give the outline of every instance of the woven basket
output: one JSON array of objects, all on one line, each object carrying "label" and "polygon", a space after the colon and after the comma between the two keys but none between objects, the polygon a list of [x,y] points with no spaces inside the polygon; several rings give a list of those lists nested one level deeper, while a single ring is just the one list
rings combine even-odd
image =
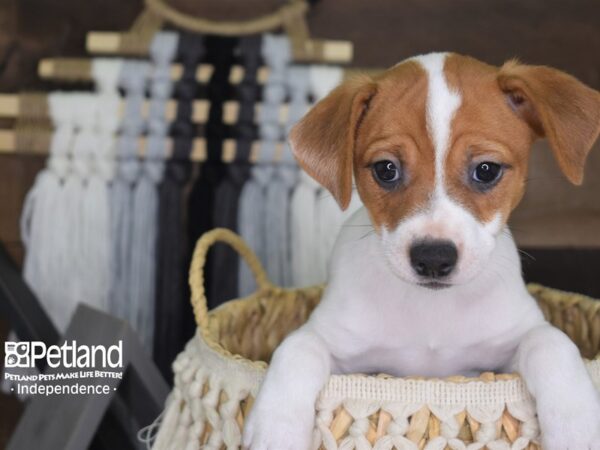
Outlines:
[{"label": "woven basket", "polygon": [[[298,290],[285,290],[271,285],[256,257],[238,236],[227,230],[217,229],[206,234],[198,241],[190,270],[192,301],[199,331],[174,362],[174,388],[166,403],[153,449],[237,449],[240,445],[243,425],[263,378],[272,352],[288,333],[303,324],[319,301],[322,289],[318,287]],[[453,377],[445,379],[397,378],[387,376],[333,375],[322,391],[316,405],[314,448],[335,449],[481,449],[539,449],[537,438],[539,433],[534,404],[518,375],[485,373],[477,378]],[[562,292],[530,284],[529,291],[535,296],[548,319],[568,334],[578,345],[584,358],[593,358],[600,351],[600,304],[585,296]],[[258,291],[249,297],[231,301],[208,313],[203,283],[203,270],[209,248],[217,241],[228,243],[240,253],[252,269],[257,281]],[[600,389],[600,358],[585,362],[596,384]]]}]

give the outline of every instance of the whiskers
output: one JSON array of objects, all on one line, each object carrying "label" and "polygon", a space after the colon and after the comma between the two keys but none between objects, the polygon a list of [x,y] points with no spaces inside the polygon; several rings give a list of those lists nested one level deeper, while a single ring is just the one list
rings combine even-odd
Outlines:
[{"label": "whiskers", "polygon": [[373,228],[370,230],[358,239],[359,240],[360,240],[364,239],[373,234],[375,234],[375,229]]},{"label": "whiskers", "polygon": [[527,252],[521,249],[517,249],[520,255],[526,256],[527,257],[533,261],[536,261],[536,258],[534,256]]}]

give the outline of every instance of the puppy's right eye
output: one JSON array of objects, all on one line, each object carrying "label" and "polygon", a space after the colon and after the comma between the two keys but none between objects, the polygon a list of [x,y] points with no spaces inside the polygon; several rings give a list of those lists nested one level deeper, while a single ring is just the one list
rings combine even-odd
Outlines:
[{"label": "puppy's right eye", "polygon": [[390,189],[396,186],[400,180],[401,174],[400,167],[395,163],[389,160],[384,160],[376,162],[372,165],[372,169],[373,175],[376,181],[383,187],[387,189]]}]

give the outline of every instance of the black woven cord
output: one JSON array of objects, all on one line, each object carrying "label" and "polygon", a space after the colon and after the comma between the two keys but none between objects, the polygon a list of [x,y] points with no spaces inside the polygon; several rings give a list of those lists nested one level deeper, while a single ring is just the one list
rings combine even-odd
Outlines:
[{"label": "black woven cord", "polygon": [[[251,139],[256,136],[256,127],[254,119],[255,106],[260,94],[260,87],[257,82],[257,74],[261,61],[261,46],[262,40],[260,35],[256,36],[249,36],[241,40],[240,45],[241,56],[245,70],[243,79],[238,88],[237,94],[240,104],[237,133],[238,138],[246,138]],[[253,133],[249,135],[247,131],[254,129]]]},{"label": "black woven cord", "polygon": [[[191,191],[188,206],[188,232],[191,240],[190,255],[194,244],[201,234],[215,227],[214,216],[214,210],[216,206],[216,191],[226,174],[226,166],[222,161],[222,145],[228,129],[222,121],[223,103],[230,95],[232,89],[228,81],[231,67],[234,61],[234,50],[238,42],[237,38],[209,37],[205,40],[208,53],[207,58],[214,66],[214,72],[208,86],[208,98],[211,104],[208,121],[206,126],[207,148],[207,161],[202,165],[200,173]],[[213,264],[214,250],[208,256],[205,277],[208,305],[210,309],[215,306],[212,294]],[[195,327],[191,321],[185,331],[191,336]]]},{"label": "black woven cord", "polygon": [[195,131],[192,121],[192,106],[196,95],[198,84],[195,76],[197,64],[206,56],[201,35],[183,34],[179,38],[178,59],[183,64],[183,73],[175,88],[175,96],[178,102],[176,118],[171,127],[171,134],[174,140],[173,156],[167,163],[164,177],[159,189],[160,200],[159,209],[159,237],[157,249],[157,285],[154,345],[154,359],[167,380],[172,380],[171,364],[178,353],[182,350],[187,338],[183,333],[184,317],[192,315],[189,300],[189,290],[187,280],[187,240],[184,222],[184,190],[191,177],[191,168],[190,155]]},{"label": "black woven cord", "polygon": [[[235,161],[228,165],[226,169],[226,176],[217,188],[214,213],[215,226],[226,228],[237,231],[238,204],[242,188],[250,175],[249,157],[252,141],[256,136],[256,127],[254,123],[254,114],[255,106],[259,93],[259,87],[256,81],[256,76],[260,63],[261,35],[245,37],[241,39],[239,49],[245,75],[237,91],[237,96],[240,103],[240,110],[237,124],[233,131],[237,141]],[[211,297],[213,307],[233,298],[238,294],[238,271],[239,259],[236,253],[229,246],[217,246],[213,252],[212,267],[213,279],[211,283],[212,288]]]}]

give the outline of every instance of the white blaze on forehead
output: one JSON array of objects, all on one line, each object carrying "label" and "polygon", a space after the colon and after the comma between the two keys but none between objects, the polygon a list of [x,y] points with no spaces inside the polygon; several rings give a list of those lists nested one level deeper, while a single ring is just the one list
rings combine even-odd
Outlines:
[{"label": "white blaze on forehead", "polygon": [[461,104],[461,97],[459,93],[450,89],[447,83],[444,72],[444,64],[448,53],[432,53],[416,57],[412,59],[421,65],[428,75],[428,88],[426,114],[427,128],[434,146],[435,154],[436,192],[443,191],[443,165],[448,148],[451,131],[451,123],[455,113]]}]

